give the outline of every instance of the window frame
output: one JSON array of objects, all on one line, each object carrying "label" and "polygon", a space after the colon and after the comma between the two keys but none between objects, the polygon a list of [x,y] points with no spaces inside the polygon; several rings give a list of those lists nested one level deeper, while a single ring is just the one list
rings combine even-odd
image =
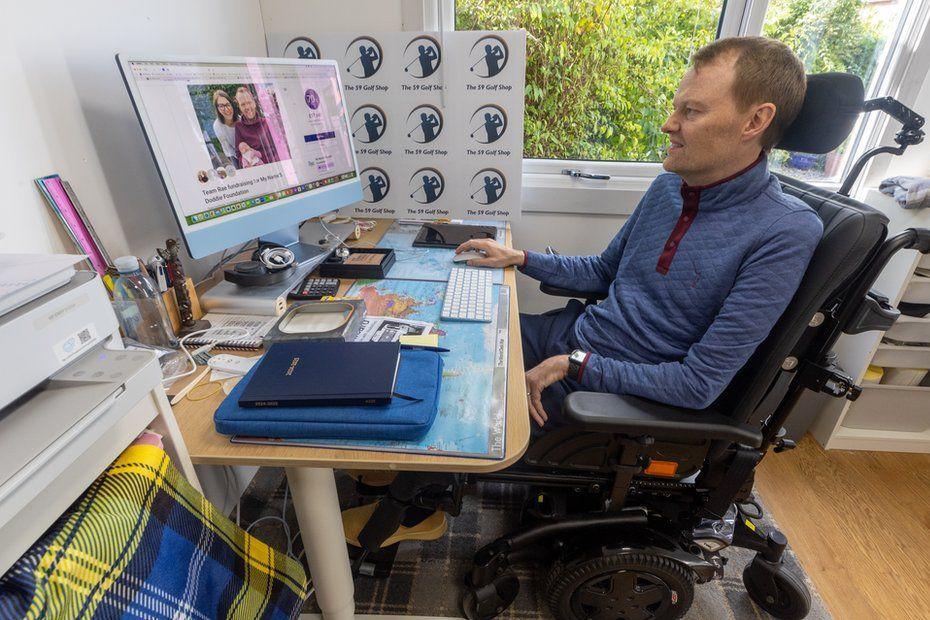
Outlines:
[{"label": "window frame", "polygon": [[[643,193],[662,170],[661,164],[654,162],[576,160],[524,158],[523,163],[523,200],[522,211],[599,214],[627,214],[632,212]],[[905,0],[905,6],[895,34],[884,50],[876,68],[878,77],[866,94],[867,98],[889,94],[911,106],[919,90],[909,87],[909,83],[923,81],[914,59],[926,59],[930,54],[930,32],[926,32],[930,18],[926,3]],[[761,35],[769,0],[723,0],[716,38]],[[885,142],[894,134],[887,116],[872,114],[863,117],[853,129],[849,155],[837,179],[811,182],[817,186],[836,191],[855,159],[869,148]],[[455,0],[403,0],[405,15],[422,15],[422,28],[426,30],[454,31]],[[579,169],[585,172],[610,175],[610,181],[572,178],[561,173],[566,168]],[[870,175],[871,165],[860,178],[857,187],[861,187],[864,179]],[[405,23],[415,26],[416,19],[405,19]]]}]

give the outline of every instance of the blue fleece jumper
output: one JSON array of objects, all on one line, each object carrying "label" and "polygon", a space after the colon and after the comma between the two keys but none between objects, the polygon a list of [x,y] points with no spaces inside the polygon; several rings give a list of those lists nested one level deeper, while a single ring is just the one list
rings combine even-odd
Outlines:
[{"label": "blue fleece jumper", "polygon": [[650,186],[637,208],[604,252],[597,256],[570,257],[527,252],[523,273],[548,284],[580,291],[607,291],[608,297],[596,306],[590,306],[574,321],[570,341],[589,354],[580,376],[580,387],[594,391],[636,395],[668,404],[698,409],[709,407],[768,334],[794,294],[823,230],[818,215],[801,201],[782,192],[778,179],[770,173],[764,155],[755,164],[734,176],[705,187],[687,186],[677,174],[662,173]]}]

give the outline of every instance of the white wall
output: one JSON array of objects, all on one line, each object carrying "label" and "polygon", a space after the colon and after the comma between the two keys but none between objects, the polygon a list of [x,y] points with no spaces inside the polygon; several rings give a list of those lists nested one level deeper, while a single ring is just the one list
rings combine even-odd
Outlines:
[{"label": "white wall", "polygon": [[[420,27],[404,23],[404,4],[411,5],[403,0],[341,0],[334,2],[327,0],[260,0],[262,17],[266,34],[282,31],[292,31],[294,24],[312,24],[312,30],[338,32],[370,29],[380,31],[411,30]],[[422,2],[416,2],[422,8]]]},{"label": "white wall", "polygon": [[0,187],[4,189],[1,225],[0,251],[53,251],[66,249],[45,204],[31,180],[56,171],[70,181],[105,246],[114,257],[126,253],[150,255],[156,246],[163,246],[166,237],[180,235],[114,60],[116,52],[149,53],[265,55],[262,21],[258,0],[163,0],[154,3],[141,0],[84,0],[80,2],[6,2],[0,32],[0,66],[5,94],[0,100],[0,110],[5,121]]}]

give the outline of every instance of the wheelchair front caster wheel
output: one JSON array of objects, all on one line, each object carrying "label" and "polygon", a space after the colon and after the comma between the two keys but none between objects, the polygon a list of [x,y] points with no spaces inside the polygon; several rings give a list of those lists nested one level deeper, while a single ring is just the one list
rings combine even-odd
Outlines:
[{"label": "wheelchair front caster wheel", "polygon": [[511,571],[507,571],[498,575],[489,583],[478,588],[467,583],[461,604],[465,617],[469,620],[488,620],[501,614],[515,600],[519,590],[519,581]]},{"label": "wheelchair front caster wheel", "polygon": [[634,618],[646,620],[674,620],[684,615],[692,604],[694,577],[693,572],[681,563],[657,554],[641,552],[637,553],[621,553],[570,560],[554,567],[549,579],[549,606],[558,620],[581,620],[589,618]]},{"label": "wheelchair front caster wheel", "polygon": [[781,563],[773,564],[757,556],[743,571],[743,582],[750,597],[758,606],[771,615],[781,620],[800,620],[808,615],[811,605],[811,595],[805,584]]}]

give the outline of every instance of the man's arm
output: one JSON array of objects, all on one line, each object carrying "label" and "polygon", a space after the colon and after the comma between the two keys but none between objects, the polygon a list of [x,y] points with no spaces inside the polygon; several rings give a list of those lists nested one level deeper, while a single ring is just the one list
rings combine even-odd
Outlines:
[{"label": "man's arm", "polygon": [[646,198],[644,197],[637,208],[605,250],[600,255],[572,257],[546,254],[509,248],[503,246],[494,240],[486,239],[476,239],[465,242],[456,249],[456,253],[471,250],[485,251],[486,257],[467,261],[469,266],[498,267],[517,266],[523,273],[540,281],[555,286],[583,292],[598,292],[606,290],[615,278],[621,257],[628,238]]},{"label": "man's arm", "polygon": [[768,238],[746,261],[720,311],[700,341],[693,345],[682,361],[657,364],[632,363],[590,354],[581,374],[580,382],[583,387],[597,391],[640,396],[672,405],[696,409],[706,408],[715,400],[766,337],[793,297],[822,232],[822,224],[812,212],[794,212],[781,217],[767,232]]}]

